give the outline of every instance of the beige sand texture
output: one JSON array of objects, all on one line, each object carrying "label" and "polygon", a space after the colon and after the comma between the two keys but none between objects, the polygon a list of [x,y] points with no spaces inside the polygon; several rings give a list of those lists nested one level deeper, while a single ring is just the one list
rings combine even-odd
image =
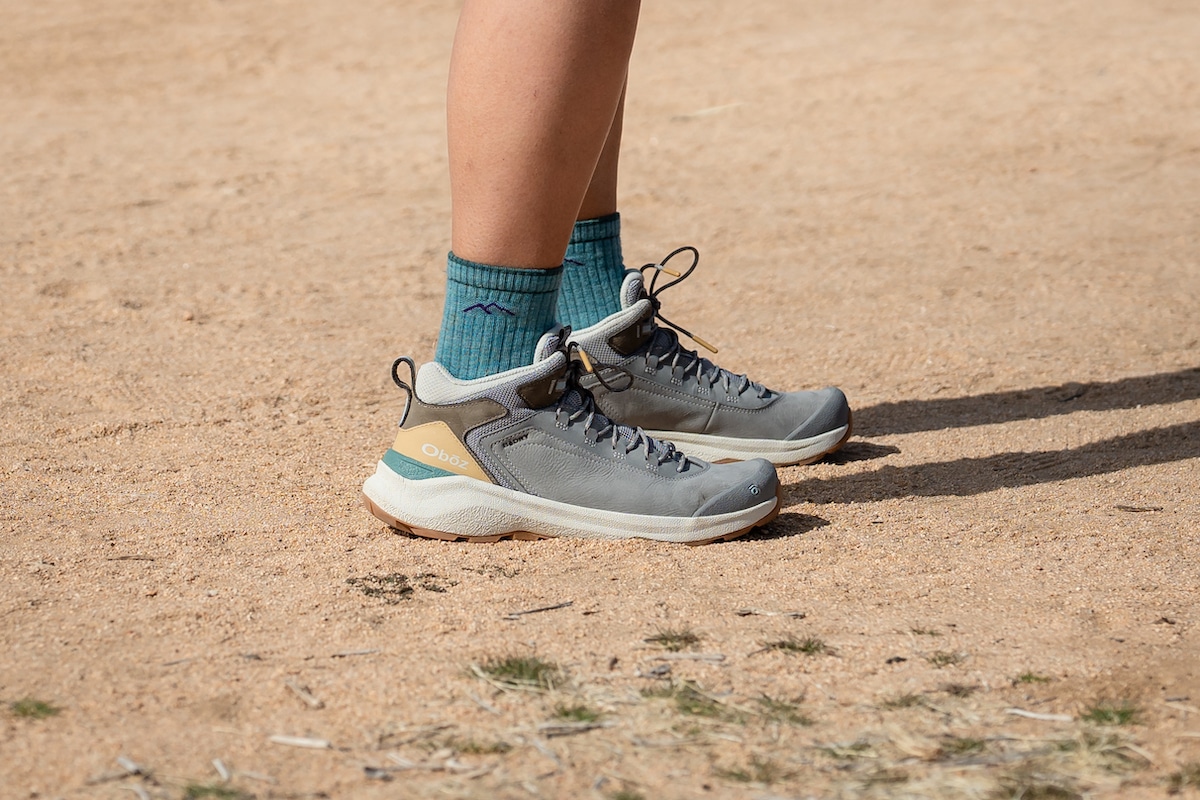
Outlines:
[{"label": "beige sand texture", "polygon": [[[1200,5],[1179,0],[834,2],[667,0],[645,4],[631,80],[622,190],[628,263],[652,262],[681,243],[701,248],[700,271],[664,296],[668,315],[721,347],[720,363],[782,389],[842,385],[856,408],[857,434],[837,458],[781,471],[787,505],[776,523],[742,540],[704,547],[562,541],[449,544],[400,536],[363,512],[358,489],[390,441],[404,401],[387,376],[394,356],[433,357],[449,231],[443,98],[455,2],[7,1],[0,36],[0,790],[2,798],[685,798],[916,797],[1029,798],[1198,796],[1200,766]],[[556,668],[541,687],[504,683],[503,661]]]}]

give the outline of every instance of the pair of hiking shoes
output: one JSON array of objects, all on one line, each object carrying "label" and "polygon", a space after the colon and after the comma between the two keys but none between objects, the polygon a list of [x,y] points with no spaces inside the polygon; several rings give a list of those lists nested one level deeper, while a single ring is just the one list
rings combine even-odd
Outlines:
[{"label": "pair of hiking shoes", "polygon": [[[395,528],[423,537],[480,542],[565,536],[608,540],[634,538],[695,544],[735,538],[775,518],[783,501],[775,466],[810,463],[839,448],[851,435],[851,414],[844,393],[832,387],[816,391],[778,392],[721,368],[680,344],[678,331],[708,346],[661,315],[659,293],[689,276],[699,259],[694,248],[680,248],[661,262],[627,273],[621,291],[621,310],[579,332],[563,327],[541,336],[531,365],[472,380],[457,379],[435,361],[416,370],[411,358],[396,359],[392,378],[408,396],[399,432],[364,487],[364,501],[372,514]],[[666,266],[672,257],[690,250],[694,260],[682,275]],[[655,288],[663,272],[676,278]]]}]

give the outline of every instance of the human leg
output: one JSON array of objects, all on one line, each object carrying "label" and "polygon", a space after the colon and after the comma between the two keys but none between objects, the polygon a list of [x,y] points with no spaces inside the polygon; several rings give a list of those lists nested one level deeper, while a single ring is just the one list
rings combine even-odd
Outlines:
[{"label": "human leg", "polygon": [[[578,381],[585,363],[557,332],[529,340],[555,289],[568,238],[603,154],[620,98],[637,15],[637,3],[630,0],[467,0],[456,37],[448,103],[453,229],[446,308],[436,360],[405,380],[395,363],[392,376],[409,397],[399,433],[364,489],[369,510],[395,527],[436,538],[482,541],[564,535],[591,538],[637,537],[694,543],[739,535],[779,513],[779,487],[773,467],[764,461],[718,466],[688,458],[671,445],[603,417]],[[498,351],[503,358],[481,361],[474,357]]]},{"label": "human leg", "polygon": [[452,198],[452,250],[463,259],[515,267],[546,268],[560,267],[570,234],[603,152],[621,97],[637,22],[639,3],[634,0],[557,0],[534,3],[524,0],[467,0],[460,17],[451,64],[447,114]]},{"label": "human leg", "polygon": [[620,217],[617,211],[617,186],[619,154],[623,124],[624,96],[623,92],[600,158],[587,190],[568,244],[558,305],[558,317],[561,322],[574,328],[587,327],[620,310],[620,288],[625,274],[620,233]]},{"label": "human leg", "polygon": [[448,260],[447,291],[436,359],[458,378],[475,378],[529,363],[537,339],[554,323],[563,256],[576,214],[594,176],[619,103],[636,26],[638,3],[627,0],[556,1],[532,4],[524,0],[468,0],[462,11],[452,54],[447,106],[452,204],[452,253]]},{"label": "human leg", "polygon": [[599,363],[623,368],[632,377],[628,392],[612,392],[593,378],[585,378],[602,412],[682,446],[687,452],[709,460],[739,460],[760,457],[782,466],[812,462],[841,447],[851,435],[851,414],[845,395],[837,388],[780,392],[722,368],[682,345],[675,329],[658,326],[660,301],[646,293],[641,273],[625,274],[616,193],[624,94],[569,243],[558,304],[559,320],[575,329],[574,339]]}]

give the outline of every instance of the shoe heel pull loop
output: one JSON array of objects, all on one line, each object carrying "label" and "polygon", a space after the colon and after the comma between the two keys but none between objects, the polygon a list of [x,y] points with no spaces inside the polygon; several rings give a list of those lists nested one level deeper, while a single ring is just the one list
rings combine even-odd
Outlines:
[{"label": "shoe heel pull loop", "polygon": [[[395,360],[391,369],[391,376],[394,382],[406,395],[405,404],[399,424],[400,428],[404,425],[410,410],[412,401],[415,396],[415,365],[411,357],[403,356]],[[398,371],[402,363],[407,365],[410,375],[409,383],[402,380]]]}]

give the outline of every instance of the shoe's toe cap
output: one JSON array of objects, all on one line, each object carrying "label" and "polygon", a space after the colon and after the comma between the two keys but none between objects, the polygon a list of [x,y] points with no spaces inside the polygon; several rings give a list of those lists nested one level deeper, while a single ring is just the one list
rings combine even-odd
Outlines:
[{"label": "shoe's toe cap", "polygon": [[727,487],[709,499],[695,512],[694,516],[712,516],[750,509],[776,497],[778,480],[774,465],[764,459],[753,459],[746,461],[711,465],[711,469],[718,473]]},{"label": "shoe's toe cap", "polygon": [[791,393],[797,403],[803,399],[804,421],[787,436],[787,440],[800,440],[823,434],[850,424],[850,408],[845,394],[837,387],[827,387],[818,391]]}]

